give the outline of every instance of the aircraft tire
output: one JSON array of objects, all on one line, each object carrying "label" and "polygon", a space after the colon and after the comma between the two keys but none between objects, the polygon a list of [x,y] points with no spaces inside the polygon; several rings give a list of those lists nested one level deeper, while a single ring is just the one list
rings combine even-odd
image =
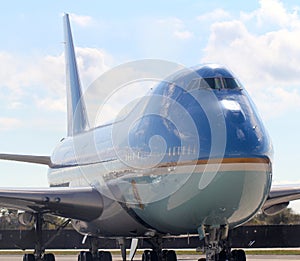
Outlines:
[{"label": "aircraft tire", "polygon": [[237,249],[236,256],[236,261],[246,261],[246,255],[244,250],[239,249],[238,251]]},{"label": "aircraft tire", "polygon": [[45,254],[44,257],[44,261],[55,261],[55,257],[54,254],[50,253],[49,254]]},{"label": "aircraft tire", "polygon": [[150,250],[145,250],[142,255],[142,261],[149,261],[148,256],[150,252]]},{"label": "aircraft tire", "polygon": [[166,261],[168,250],[162,250],[162,261]]},{"label": "aircraft tire", "polygon": [[173,250],[163,250],[162,252],[162,256],[164,261],[177,261],[177,256],[175,251]]},{"label": "aircraft tire", "polygon": [[158,256],[156,252],[154,251],[150,251],[149,258],[151,258],[147,261],[158,261]]},{"label": "aircraft tire", "polygon": [[23,261],[35,261],[35,256],[32,254],[24,254],[23,259]]},{"label": "aircraft tire", "polygon": [[99,261],[112,261],[112,257],[111,252],[107,251],[99,251],[98,255],[99,257]]},{"label": "aircraft tire", "polygon": [[89,252],[83,251],[82,250],[78,256],[78,261],[93,261],[93,258],[91,253]]},{"label": "aircraft tire", "polygon": [[246,261],[246,255],[244,250],[240,249],[238,250],[234,250],[231,252],[232,260],[237,261]]},{"label": "aircraft tire", "polygon": [[155,251],[145,250],[142,256],[142,261],[158,261],[158,256],[156,252]]},{"label": "aircraft tire", "polygon": [[220,261],[224,261],[228,260],[228,256],[226,252],[224,251],[226,250],[222,250],[218,255],[218,260]]}]

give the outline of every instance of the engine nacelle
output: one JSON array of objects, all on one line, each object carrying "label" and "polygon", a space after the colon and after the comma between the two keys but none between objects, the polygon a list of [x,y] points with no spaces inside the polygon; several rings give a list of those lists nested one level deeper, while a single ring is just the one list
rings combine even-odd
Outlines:
[{"label": "engine nacelle", "polygon": [[33,224],[34,218],[33,213],[27,212],[23,212],[18,214],[18,220],[21,225],[28,226],[32,226]]}]

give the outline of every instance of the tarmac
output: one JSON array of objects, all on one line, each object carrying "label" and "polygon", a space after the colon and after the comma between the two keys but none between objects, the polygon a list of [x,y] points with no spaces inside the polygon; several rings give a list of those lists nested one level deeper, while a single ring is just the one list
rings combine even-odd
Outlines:
[{"label": "tarmac", "polygon": [[[282,260],[289,261],[300,260],[300,256],[298,255],[247,255],[247,260],[255,261],[276,260]],[[6,255],[0,255],[0,261],[20,261],[24,259],[22,259],[22,255],[10,255],[4,254]],[[76,261],[78,256],[74,255],[56,255],[56,261]],[[194,255],[178,255],[178,260],[183,260],[181,261],[190,260],[197,260],[201,257],[200,256]],[[113,261],[122,261],[121,256],[117,255],[113,255]],[[141,256],[137,255],[134,260],[141,260]]]}]

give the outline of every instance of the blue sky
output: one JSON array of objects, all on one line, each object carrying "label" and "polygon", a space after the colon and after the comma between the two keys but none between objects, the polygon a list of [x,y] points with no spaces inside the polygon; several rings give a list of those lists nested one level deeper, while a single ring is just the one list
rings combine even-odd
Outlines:
[{"label": "blue sky", "polygon": [[[227,65],[238,77],[251,95],[259,110],[271,135],[275,148],[274,181],[278,183],[300,183],[300,172],[297,167],[300,160],[299,141],[300,117],[300,29],[299,1],[281,1],[275,0],[249,1],[180,1],[80,1],[6,1],[1,4],[0,29],[1,36],[0,49],[0,151],[7,153],[18,153],[50,155],[58,141],[66,135],[65,88],[63,46],[62,13],[66,12],[71,13],[71,22],[76,46],[81,77],[83,85],[87,86],[103,72],[119,64],[137,59],[152,58],[169,60],[189,66],[206,62],[216,62]],[[47,168],[28,164],[0,162],[1,186],[47,186]]]}]

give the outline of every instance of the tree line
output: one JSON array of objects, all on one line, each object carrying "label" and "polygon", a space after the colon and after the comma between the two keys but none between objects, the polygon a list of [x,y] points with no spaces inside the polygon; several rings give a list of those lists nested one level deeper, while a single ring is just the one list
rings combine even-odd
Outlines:
[{"label": "tree line", "polygon": [[[277,214],[272,216],[268,216],[262,213],[259,213],[252,219],[247,223],[245,225],[300,225],[300,214],[295,213],[291,208],[287,208]],[[19,212],[14,210],[0,209],[0,230],[11,230],[9,229],[21,230],[32,229],[33,225],[33,220],[29,226],[25,226],[20,223],[18,218]],[[44,219],[46,221],[44,225],[44,229],[56,229],[59,224],[63,223],[65,219],[54,216],[49,215],[45,215]],[[67,228],[71,229],[71,224]]]},{"label": "tree line", "polygon": [[263,213],[258,213],[253,219],[249,221],[246,225],[299,225],[300,223],[300,215],[296,213],[290,208],[286,208],[279,213],[275,215],[268,216]]},{"label": "tree line", "polygon": [[[34,226],[34,221],[32,217],[32,219],[27,226],[23,225],[19,222],[19,218],[20,212],[16,210],[1,209],[0,212],[0,230],[31,230]],[[57,227],[61,225],[66,219],[51,215],[44,215],[44,219],[43,228],[46,229],[57,229]],[[70,224],[66,227],[70,229],[72,228]]]}]

